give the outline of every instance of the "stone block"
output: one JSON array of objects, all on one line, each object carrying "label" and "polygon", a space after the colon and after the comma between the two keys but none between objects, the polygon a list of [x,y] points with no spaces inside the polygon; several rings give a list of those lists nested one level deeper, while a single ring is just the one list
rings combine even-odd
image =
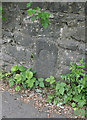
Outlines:
[{"label": "stone block", "polygon": [[81,26],[82,27],[77,27],[75,31],[73,32],[71,36],[73,36],[71,37],[78,41],[81,41],[86,42],[85,39],[85,28]]},{"label": "stone block", "polygon": [[57,61],[58,51],[57,47],[53,44],[49,44],[44,40],[45,41],[40,40],[36,42],[36,48],[35,63],[35,68],[37,72],[37,76],[40,77],[44,77],[45,78],[51,76],[49,75],[54,75],[55,73],[56,63]]},{"label": "stone block", "polygon": [[26,53],[24,49],[24,48],[16,46],[8,45],[6,47],[6,53],[7,53],[13,57],[15,57],[13,58],[17,60],[15,61],[21,61],[19,62],[24,61],[26,60]]},{"label": "stone block", "polygon": [[79,44],[79,45],[78,49],[81,54],[85,54],[86,52],[86,47],[85,43],[83,44]]},{"label": "stone block", "polygon": [[31,21],[29,20],[31,19],[27,19],[27,24],[25,20],[23,23],[23,28],[22,32],[27,35],[32,36],[37,36],[38,32],[37,28],[38,29],[40,29],[41,26],[39,26],[41,25],[36,23],[38,22],[34,23]]},{"label": "stone block", "polygon": [[70,64],[70,62],[79,62],[82,58],[83,57],[86,55],[79,53],[79,51],[74,51],[61,49],[59,47],[59,66],[61,67],[63,65],[69,66]]},{"label": "stone block", "polygon": [[78,46],[80,43],[77,42],[79,41],[76,41],[71,38],[72,39],[66,38],[65,40],[64,36],[62,39],[58,39],[58,45],[63,48],[66,49],[70,50],[75,51],[77,50]]},{"label": "stone block", "polygon": [[32,39],[30,36],[29,36],[22,34],[24,33],[17,32],[15,34],[14,32],[15,43],[19,44],[23,46],[28,47],[32,44],[30,43],[34,43],[33,37]]},{"label": "stone block", "polygon": [[[38,31],[38,35],[45,36],[45,37],[49,37],[52,38],[50,37],[57,38],[60,36],[60,28],[59,24],[55,23],[51,23],[53,22],[51,20],[50,23],[48,27],[46,29],[42,28]],[[58,21],[57,20],[57,22],[58,22]]]}]

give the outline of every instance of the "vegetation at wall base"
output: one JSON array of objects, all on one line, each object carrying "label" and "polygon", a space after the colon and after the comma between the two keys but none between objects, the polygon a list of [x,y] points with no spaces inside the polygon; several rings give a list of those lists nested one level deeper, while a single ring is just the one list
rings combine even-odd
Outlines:
[{"label": "vegetation at wall base", "polygon": [[43,78],[36,78],[36,71],[34,71],[30,68],[27,69],[23,66],[17,66],[19,65],[12,66],[11,70],[6,73],[0,73],[0,79],[3,79],[3,82],[9,86],[10,87],[15,87],[13,88],[17,91],[21,91],[22,87],[25,90],[29,88],[31,92],[32,88],[33,89],[37,92],[42,92],[41,89],[48,89],[48,88],[53,91],[52,92],[51,94],[45,93],[47,95],[47,99],[46,101],[47,103],[51,103],[55,104],[60,107],[63,107],[64,104],[70,104],[73,108],[75,115],[87,116],[86,112],[85,114],[85,109],[87,104],[86,103],[86,98],[87,86],[86,82],[87,76],[84,69],[85,69],[85,65],[84,60],[83,58],[78,64],[74,63],[70,63],[70,68],[71,72],[65,75],[62,74],[61,77],[61,81],[56,81],[54,77],[53,76],[49,76],[51,77],[45,79]]}]

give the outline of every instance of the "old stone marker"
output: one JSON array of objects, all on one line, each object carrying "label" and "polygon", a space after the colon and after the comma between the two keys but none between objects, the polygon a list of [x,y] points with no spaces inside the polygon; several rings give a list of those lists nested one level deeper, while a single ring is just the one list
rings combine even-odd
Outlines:
[{"label": "old stone marker", "polygon": [[45,41],[40,40],[36,42],[36,53],[35,60],[36,58],[35,63],[35,68],[37,72],[37,76],[40,77],[44,77],[45,78],[51,76],[49,75],[54,75],[55,71],[56,64],[57,60],[57,56],[58,52],[57,47],[55,46],[56,45],[51,43],[49,44]]}]

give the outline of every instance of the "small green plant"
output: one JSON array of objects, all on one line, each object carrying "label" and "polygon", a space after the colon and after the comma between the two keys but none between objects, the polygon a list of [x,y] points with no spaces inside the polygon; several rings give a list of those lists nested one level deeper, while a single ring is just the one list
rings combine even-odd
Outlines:
[{"label": "small green plant", "polygon": [[[22,66],[15,65],[15,67],[14,65],[11,69],[11,72],[6,73],[2,75],[1,73],[1,78],[6,78],[4,77],[8,78],[7,77],[9,78],[8,82],[10,87],[15,86],[15,89],[16,91],[21,90],[21,86],[25,89],[30,88],[30,90],[33,86],[36,80],[35,76],[34,78],[35,71],[30,71],[30,68],[26,70],[26,68]],[[9,76],[10,75],[12,76]]]},{"label": "small green plant", "polygon": [[50,83],[51,86],[54,82],[55,83],[54,77],[53,76],[49,76],[51,77],[45,79],[46,82]]},{"label": "small green plant", "polygon": [[35,54],[31,53],[30,58],[32,61],[34,59],[34,55]]},{"label": "small green plant", "polygon": [[48,103],[52,102],[53,98],[54,100],[54,95],[52,94],[47,95],[48,99],[45,101]]},{"label": "small green plant", "polygon": [[47,27],[49,24],[49,18],[50,14],[49,13],[45,11],[41,11],[41,8],[38,7],[34,9],[28,7],[30,7],[32,3],[32,1],[29,3],[28,3],[26,7],[30,9],[27,10],[27,13],[30,17],[31,15],[31,20],[34,21],[37,19],[39,20],[44,28],[48,28]]},{"label": "small green plant", "polygon": [[[65,80],[65,82],[63,82],[57,81],[55,85],[55,89],[53,94],[52,95],[48,95],[48,100],[45,102],[50,102],[55,101],[52,103],[57,104],[61,102],[63,103],[61,104],[69,103],[67,104],[71,104],[74,110],[76,115],[79,114],[81,114],[83,116],[85,115],[85,111],[86,110],[82,109],[86,104],[85,94],[87,91],[87,85],[85,83],[86,78],[87,80],[87,75],[85,73],[84,69],[85,67],[84,60],[82,57],[82,59],[78,64],[72,63],[70,64],[70,68],[71,72],[70,73],[65,75],[61,75],[62,80]],[[46,81],[50,82],[50,79],[47,78]],[[79,112],[76,112],[77,111]]]},{"label": "small green plant", "polygon": [[2,6],[0,6],[0,19],[1,17],[3,22],[5,20],[5,16],[4,18],[3,13]]},{"label": "small green plant", "polygon": [[38,80],[36,80],[35,85],[36,86],[40,86],[38,87],[44,88],[45,87],[44,83],[44,79],[42,78],[38,78]]},{"label": "small green plant", "polygon": [[56,92],[60,95],[64,95],[64,92],[66,88],[66,83],[62,82],[59,82],[59,80],[56,84]]}]

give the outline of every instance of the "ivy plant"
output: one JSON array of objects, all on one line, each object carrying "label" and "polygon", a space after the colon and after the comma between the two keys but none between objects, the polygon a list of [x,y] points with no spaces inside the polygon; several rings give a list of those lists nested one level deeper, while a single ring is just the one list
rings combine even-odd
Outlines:
[{"label": "ivy plant", "polygon": [[[2,75],[1,73],[1,78],[8,77],[9,78],[8,82],[10,87],[15,86],[15,89],[16,91],[21,90],[21,86],[25,89],[30,88],[30,90],[33,86],[36,80],[35,76],[34,78],[35,71],[30,71],[31,69],[30,68],[26,70],[27,69],[23,66],[22,66],[14,65],[16,66],[12,66],[11,71]],[[11,76],[12,77],[9,76],[10,74]]]},{"label": "ivy plant", "polygon": [[28,3],[26,7],[28,8],[27,12],[27,16],[28,14],[30,16],[32,21],[36,21],[34,20],[38,19],[44,28],[48,28],[47,27],[49,24],[49,19],[50,13],[49,13],[46,11],[42,11],[41,8],[38,7],[33,9],[34,8],[30,8],[30,7],[32,3],[32,1],[29,3]]},{"label": "ivy plant", "polygon": [[[59,104],[57,103],[62,102],[62,104],[69,103],[67,104],[71,104],[74,110],[76,115],[79,114],[81,114],[83,116],[85,115],[85,111],[86,110],[82,109],[86,104],[85,94],[87,91],[87,85],[85,83],[86,78],[87,80],[87,75],[85,73],[85,69],[84,71],[85,66],[84,59],[82,58],[79,63],[70,63],[70,68],[71,72],[65,75],[63,74],[61,75],[61,79],[66,82],[63,82],[57,81],[55,85],[55,90],[52,96],[51,94],[50,97],[48,94],[48,98],[47,102],[52,102],[54,99],[54,104]],[[50,82],[50,79],[47,78],[46,81]],[[77,111],[79,112],[76,112]]]}]

